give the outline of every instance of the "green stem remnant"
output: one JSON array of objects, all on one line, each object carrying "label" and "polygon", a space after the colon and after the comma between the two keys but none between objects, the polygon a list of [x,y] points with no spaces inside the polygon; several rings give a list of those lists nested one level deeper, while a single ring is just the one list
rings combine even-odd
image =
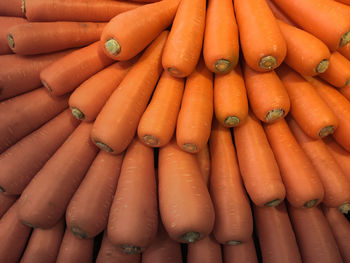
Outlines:
[{"label": "green stem remnant", "polygon": [[11,49],[13,49],[15,46],[15,42],[12,35],[10,34],[8,34],[7,37],[8,44]]},{"label": "green stem remnant", "polygon": [[267,56],[266,56],[260,59],[259,63],[259,67],[266,70],[271,70],[276,66],[277,62],[276,58],[273,56],[269,55]]},{"label": "green stem remnant", "polygon": [[346,203],[345,203],[338,207],[338,209],[341,213],[346,214],[350,211],[350,203],[348,202]]},{"label": "green stem remnant", "polygon": [[119,43],[114,39],[113,38],[109,39],[109,40],[105,42],[105,47],[108,52],[112,55],[116,56],[117,55],[121,52],[121,47]]},{"label": "green stem remnant", "polygon": [[232,246],[241,244],[243,242],[239,241],[228,241],[227,240],[226,245],[232,245]]},{"label": "green stem remnant", "polygon": [[350,31],[347,31],[341,38],[339,45],[339,47],[343,47],[344,46],[349,42],[350,42]]},{"label": "green stem remnant", "polygon": [[230,116],[226,118],[224,122],[227,127],[233,127],[237,126],[240,122],[240,119],[238,117],[232,116]]},{"label": "green stem remnant", "polygon": [[73,227],[75,226],[71,227],[71,230],[73,234],[79,238],[84,239],[88,238],[88,235],[84,232],[78,227]]},{"label": "green stem remnant", "polygon": [[286,112],[282,109],[274,109],[270,111],[266,114],[265,118],[267,122],[271,122],[281,118],[285,113]]},{"label": "green stem remnant", "polygon": [[197,150],[197,146],[194,144],[190,143],[187,143],[183,144],[182,148],[186,151],[191,153],[195,153]]},{"label": "green stem remnant", "polygon": [[148,145],[153,146],[153,147],[158,145],[159,143],[158,139],[155,137],[151,135],[144,135],[142,138],[144,142]]},{"label": "green stem remnant", "polygon": [[141,247],[130,245],[129,245],[124,244],[120,245],[121,250],[126,254],[132,255],[137,254],[142,252],[142,251]]},{"label": "green stem remnant", "polygon": [[97,141],[95,141],[95,144],[101,149],[105,151],[110,153],[114,152],[112,148],[105,144],[101,142]]},{"label": "green stem remnant", "polygon": [[315,200],[311,200],[305,203],[304,206],[306,208],[311,208],[315,206],[317,204],[318,200],[319,199],[313,199]]},{"label": "green stem remnant", "polygon": [[218,72],[223,73],[227,72],[231,69],[232,65],[233,64],[229,61],[225,59],[220,59],[216,61],[214,67],[215,65],[215,68]]},{"label": "green stem remnant", "polygon": [[279,205],[281,201],[280,199],[275,199],[275,200],[265,203],[264,206],[271,207],[273,207]]},{"label": "green stem remnant", "polygon": [[85,117],[84,113],[79,110],[78,108],[74,107],[73,106],[72,110],[71,110],[74,117],[79,120],[84,120],[85,118]]},{"label": "green stem remnant", "polygon": [[316,70],[317,73],[324,73],[327,69],[329,65],[329,60],[325,59],[323,60],[317,65]]},{"label": "green stem remnant", "polygon": [[319,137],[322,138],[327,136],[331,134],[333,134],[334,130],[334,126],[332,125],[328,126],[327,126],[323,128],[319,131]]},{"label": "green stem remnant", "polygon": [[199,239],[200,237],[200,233],[196,232],[190,232],[183,234],[181,237],[182,241],[183,240],[187,243],[193,243]]}]

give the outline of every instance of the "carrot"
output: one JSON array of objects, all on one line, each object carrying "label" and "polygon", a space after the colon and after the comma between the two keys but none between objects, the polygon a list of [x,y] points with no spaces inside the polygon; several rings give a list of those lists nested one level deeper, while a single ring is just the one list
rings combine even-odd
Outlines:
[{"label": "carrot", "polygon": [[296,208],[289,205],[288,211],[298,243],[303,262],[308,263],[316,262],[325,263],[332,263],[343,262],[338,248],[330,227],[324,215],[319,207],[314,207],[310,209]]},{"label": "carrot", "polygon": [[56,224],[64,214],[67,206],[71,198],[78,187],[96,154],[97,150],[90,140],[89,136],[92,124],[81,123],[74,131],[64,143],[46,163],[31,181],[22,194],[19,200],[18,209],[18,216],[23,223],[30,226],[44,228],[49,228]]},{"label": "carrot", "polygon": [[148,247],[152,240],[156,235],[158,223],[157,198],[157,191],[155,175],[153,149],[145,145],[141,142],[136,137],[129,146],[126,152],[122,165],[117,187],[109,214],[108,223],[108,237],[113,244],[121,248],[124,253],[131,254],[139,253],[143,251]]},{"label": "carrot", "polygon": [[240,37],[240,41],[243,55],[247,64],[254,70],[263,72],[272,70],[280,65],[286,56],[287,48],[285,41],[275,18],[266,2],[263,0],[236,0],[234,4],[238,26]]},{"label": "carrot", "polygon": [[43,124],[57,115],[67,107],[68,101],[68,97],[54,98],[49,95],[44,88],[40,88],[22,95],[0,102],[0,152],[2,152],[14,144],[22,138],[41,126]]},{"label": "carrot", "polygon": [[79,21],[83,22],[87,21],[94,22],[107,22],[115,16],[121,13],[141,6],[143,4],[124,1],[94,0],[50,0],[46,1],[38,0],[23,0],[25,17],[30,21]]},{"label": "carrot", "polygon": [[326,205],[330,207],[336,207],[345,214],[350,210],[350,182],[341,169],[327,148],[324,142],[320,139],[314,140],[307,136],[293,119],[288,119],[288,124],[299,144],[311,161],[318,174],[319,177],[323,185],[325,192],[323,202]]},{"label": "carrot", "polygon": [[345,45],[344,46],[337,49],[338,52],[340,53],[349,60],[350,60],[350,45],[349,43]]},{"label": "carrot", "polygon": [[96,236],[106,228],[109,212],[118,181],[123,155],[111,155],[102,151],[95,158],[82,182],[70,201],[66,211],[66,219],[67,227],[77,236],[81,238],[91,238]]},{"label": "carrot", "polygon": [[[141,7],[125,12],[114,17],[107,25],[104,29],[101,36],[101,42],[104,43],[104,53],[115,60],[127,60],[133,57],[143,50],[153,40],[164,30],[170,25],[176,12],[180,0],[164,0],[162,1],[145,5]],[[126,27],[129,30],[125,30]]]},{"label": "carrot", "polygon": [[285,199],[285,188],[282,182],[278,166],[261,124],[253,114],[252,112],[249,112],[248,116],[243,124],[234,128],[234,138],[239,166],[243,182],[249,196],[256,205],[261,206],[275,206]]},{"label": "carrot", "polygon": [[204,148],[196,154],[196,158],[199,165],[200,170],[206,184],[208,186],[210,174],[211,174],[211,161],[210,152],[208,144],[206,144]]},{"label": "carrot", "polygon": [[7,149],[4,153],[0,155],[0,189],[8,194],[21,194],[24,189],[31,180],[46,162],[64,142],[78,124],[78,122],[73,119],[68,109],[67,109],[35,131],[25,137],[11,147]]},{"label": "carrot", "polygon": [[192,153],[200,152],[208,141],[210,135],[211,125],[213,114],[213,83],[212,74],[206,67],[202,59],[200,61],[196,68],[186,80],[185,89],[177,121],[176,130],[176,137],[177,143],[182,150]]},{"label": "carrot", "polygon": [[112,93],[118,86],[125,76],[133,64],[134,61],[129,61],[125,62],[118,62],[111,65],[102,70],[89,78],[76,88],[70,96],[69,101],[69,105],[72,111],[72,113],[77,119],[87,121],[89,122],[94,120],[103,107],[108,98]]},{"label": "carrot", "polygon": [[93,239],[80,239],[73,235],[73,234],[70,230],[66,228],[62,241],[57,258],[56,263],[71,263],[82,262],[86,263],[93,262]]},{"label": "carrot", "polygon": [[34,262],[41,263],[55,262],[60,247],[64,232],[64,221],[60,220],[56,225],[49,229],[34,229],[21,259],[20,263],[30,263]]},{"label": "carrot", "polygon": [[4,194],[1,190],[0,193],[0,220],[2,217],[15,202],[17,200],[18,196],[16,195],[10,195]]},{"label": "carrot", "polygon": [[189,76],[195,69],[200,56],[204,34],[206,10],[206,0],[181,0],[176,13],[169,36],[165,46],[162,58],[162,64],[165,70],[175,77],[179,77],[181,78]]},{"label": "carrot", "polygon": [[210,147],[212,170],[210,178],[210,192],[213,202],[215,210],[215,223],[213,233],[216,240],[222,244],[237,245],[245,242],[251,237],[253,230],[253,221],[249,201],[244,188],[237,161],[235,150],[232,140],[230,129],[224,127],[214,120],[212,128],[210,140]]},{"label": "carrot", "polygon": [[73,90],[84,81],[99,71],[113,63],[113,60],[107,57],[103,52],[100,41],[97,41],[90,45],[75,51],[49,65],[41,71],[40,76],[42,83],[49,91],[53,96],[60,96]]},{"label": "carrot", "polygon": [[248,114],[248,102],[246,92],[245,84],[242,75],[241,69],[239,65],[237,65],[236,68],[223,75],[216,74],[214,80],[214,112],[217,120],[223,125],[227,127],[233,127],[241,124],[245,119]]},{"label": "carrot", "polygon": [[8,44],[7,37],[7,33],[8,29],[16,25],[22,24],[27,22],[27,20],[23,18],[19,17],[14,17],[0,16],[0,25],[1,23],[0,32],[0,55],[9,54],[13,53]]},{"label": "carrot", "polygon": [[162,71],[161,62],[161,56],[168,32],[164,30],[153,42],[147,49],[121,82],[118,88],[112,94],[97,117],[94,123],[91,137],[95,144],[102,149],[113,154],[118,154],[125,150],[132,140],[137,129],[138,124],[141,117],[146,108],[148,102],[159,77]]},{"label": "carrot", "polygon": [[214,224],[214,210],[213,205],[195,156],[182,150],[178,147],[174,138],[171,142],[159,150],[158,165],[158,196],[160,213],[162,221],[166,230],[171,238],[176,241],[186,243],[192,243],[207,236],[212,231]]},{"label": "carrot", "polygon": [[18,17],[22,17],[24,16],[23,11],[23,1],[21,0],[11,0],[9,1],[1,1],[0,6],[0,15],[5,16]]},{"label": "carrot", "polygon": [[209,70],[215,73],[226,73],[237,66],[239,56],[239,48],[238,29],[234,12],[233,3],[231,0],[219,1],[221,0],[212,0],[208,2],[205,26],[203,49],[203,55],[205,63]]},{"label": "carrot", "polygon": [[0,63],[2,66],[0,69],[0,100],[7,99],[30,91],[41,86],[40,75],[41,70],[47,67],[53,62],[70,53],[73,50],[64,51],[48,54],[33,56],[23,56],[15,54],[7,55],[0,56]]},{"label": "carrot", "polygon": [[30,55],[54,52],[71,48],[80,47],[90,44],[98,40],[103,29],[106,23],[76,22],[69,22],[61,21],[59,22],[34,22],[17,25],[10,28],[7,33],[8,44],[12,51],[18,54],[26,55]]},{"label": "carrot", "polygon": [[184,79],[175,78],[165,71],[163,71],[154,92],[151,100],[141,118],[138,125],[137,133],[141,141],[152,147],[161,147],[167,144],[171,139],[174,133],[177,119],[183,94],[184,86]]},{"label": "carrot", "polygon": [[335,0],[338,2],[343,3],[347,5],[350,5],[350,1],[348,0]]},{"label": "carrot", "polygon": [[213,235],[210,235],[205,237],[201,240],[194,243],[188,245],[188,250],[187,255],[186,262],[190,263],[194,263],[198,262],[203,263],[222,263],[221,247],[219,243],[211,236]]},{"label": "carrot", "polygon": [[296,72],[284,65],[277,70],[278,75],[282,81],[288,93],[291,104],[290,112],[293,117],[307,135],[315,139],[322,138],[333,133],[338,126],[338,119],[327,105],[325,101],[321,98],[311,84],[306,81]]},{"label": "carrot", "polygon": [[248,241],[237,246],[225,245],[223,247],[223,262],[226,263],[237,263],[241,262],[248,263],[258,263],[258,260],[256,251],[253,239],[252,240],[252,236]]},{"label": "carrot", "polygon": [[342,95],[348,99],[350,102],[350,86],[345,86],[347,87],[341,88],[339,90],[342,94]]},{"label": "carrot", "polygon": [[273,1],[274,0],[266,0],[266,2],[271,10],[276,19],[281,20],[286,23],[290,25],[295,26],[295,23],[277,6],[276,5]]},{"label": "carrot", "polygon": [[318,38],[326,44],[332,52],[334,51],[339,47],[343,46],[350,41],[350,21],[348,18],[350,14],[349,9],[343,7],[345,6],[335,1],[321,0],[295,1],[297,0],[273,0],[278,7],[284,12],[297,24],[302,28]]},{"label": "carrot", "polygon": [[259,72],[255,71],[246,64],[244,66],[244,78],[249,102],[252,110],[257,118],[262,121],[269,123],[285,117],[288,113],[290,108],[290,102],[288,94],[282,82],[277,75],[274,70],[267,72]]}]

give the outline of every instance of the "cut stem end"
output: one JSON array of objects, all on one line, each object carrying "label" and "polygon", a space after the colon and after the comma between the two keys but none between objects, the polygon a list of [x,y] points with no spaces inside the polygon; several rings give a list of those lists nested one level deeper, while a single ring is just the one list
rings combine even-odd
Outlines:
[{"label": "cut stem end", "polygon": [[145,143],[150,146],[154,147],[158,145],[159,145],[159,140],[155,137],[151,135],[144,135],[142,138]]},{"label": "cut stem end", "polygon": [[21,3],[21,10],[24,15],[26,14],[25,0],[22,0]]},{"label": "cut stem end", "polygon": [[226,118],[224,122],[225,126],[229,127],[233,127],[237,126],[240,122],[240,119],[237,117],[234,116],[230,116]]},{"label": "cut stem end", "polygon": [[278,205],[282,202],[281,201],[280,199],[275,199],[275,200],[265,203],[264,206],[271,207],[273,207]]},{"label": "cut stem end", "polygon": [[197,152],[197,146],[194,144],[190,143],[186,143],[182,145],[183,150],[184,150],[188,152],[193,153]]},{"label": "cut stem end", "polygon": [[341,38],[339,45],[341,47],[345,46],[349,41],[350,43],[350,31],[347,31]]},{"label": "cut stem end", "polygon": [[109,40],[105,42],[105,47],[106,49],[110,54],[115,56],[119,54],[121,50],[121,47],[119,43],[114,39],[113,38],[109,39]]},{"label": "cut stem end", "polygon": [[305,203],[304,206],[306,208],[312,208],[313,207],[318,203],[318,199],[313,199],[315,200],[311,200]]},{"label": "cut stem end", "polygon": [[73,226],[72,228],[71,226],[71,230],[73,234],[77,237],[81,239],[85,239],[88,238],[88,235],[84,232],[78,227]]},{"label": "cut stem end", "polygon": [[7,40],[8,44],[11,49],[14,49],[15,45],[15,42],[13,36],[10,34],[7,35]]},{"label": "cut stem end", "polygon": [[226,245],[232,245],[233,246],[238,245],[242,243],[241,241],[228,241],[227,240]]},{"label": "cut stem end", "polygon": [[123,253],[131,255],[137,254],[142,252],[142,251],[141,247],[130,245],[123,244],[119,246],[123,252]]},{"label": "cut stem end", "polygon": [[216,61],[214,66],[215,66],[216,71],[220,73],[224,73],[229,71],[231,69],[232,65],[233,64],[229,61],[225,59],[220,59]]},{"label": "cut stem end", "polygon": [[333,134],[334,130],[334,126],[330,125],[331,126],[327,126],[323,128],[319,131],[319,137],[322,138],[327,136],[331,134]]},{"label": "cut stem end", "polygon": [[96,146],[100,148],[100,149],[105,151],[109,153],[110,153],[114,152],[112,148],[105,144],[101,142],[97,141],[95,141]]},{"label": "cut stem end", "polygon": [[266,56],[260,59],[259,63],[259,67],[266,70],[271,70],[276,66],[277,62],[276,58],[274,56],[268,55],[270,56]]},{"label": "cut stem end", "polygon": [[85,117],[84,113],[79,110],[78,108],[74,107],[73,107],[71,111],[72,111],[72,115],[77,119],[80,120],[84,120],[85,118]]},{"label": "cut stem end", "polygon": [[187,243],[193,243],[199,239],[200,237],[200,233],[196,232],[190,232],[183,234],[181,237],[181,239]]},{"label": "cut stem end", "polygon": [[338,207],[338,209],[341,213],[346,214],[350,211],[350,203],[346,202],[348,203],[345,203]]},{"label": "cut stem end", "polygon": [[323,60],[317,65],[316,70],[317,73],[324,73],[328,68],[329,64],[329,60],[325,59]]},{"label": "cut stem end", "polygon": [[168,67],[167,70],[172,76],[177,77],[182,77],[183,75],[183,73],[177,69],[173,67]]},{"label": "cut stem end", "polygon": [[279,119],[284,116],[285,112],[283,109],[274,109],[270,111],[266,114],[265,119],[267,122],[271,122],[276,120]]},{"label": "cut stem end", "polygon": [[52,93],[52,90],[48,84],[45,80],[41,80],[42,83],[45,88],[51,93]]}]

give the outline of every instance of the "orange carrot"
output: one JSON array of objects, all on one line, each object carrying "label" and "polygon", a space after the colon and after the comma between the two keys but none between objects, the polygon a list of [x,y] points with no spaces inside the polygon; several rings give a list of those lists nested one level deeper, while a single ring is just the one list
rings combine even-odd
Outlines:
[{"label": "orange carrot", "polygon": [[123,155],[111,155],[102,151],[100,151],[90,167],[82,182],[70,201],[66,211],[66,219],[67,227],[77,236],[81,238],[91,238],[97,235],[106,228],[109,212],[118,181]]},{"label": "orange carrot", "polygon": [[245,84],[242,75],[241,69],[239,65],[237,65],[236,68],[224,75],[215,74],[214,83],[214,110],[216,118],[221,124],[227,127],[233,127],[238,125],[242,123],[245,119],[248,114],[248,102],[246,92]]},{"label": "orange carrot", "polygon": [[41,127],[25,137],[11,147],[7,149],[4,153],[0,155],[0,189],[8,194],[21,194],[24,189],[31,180],[46,162],[64,142],[78,124],[78,122],[71,115],[68,109],[49,121]]},{"label": "orange carrot", "polygon": [[205,237],[201,240],[194,243],[188,245],[188,250],[187,255],[186,262],[191,263],[222,263],[221,247],[219,243],[211,236],[213,235],[210,235]]},{"label": "orange carrot", "polygon": [[212,128],[210,140],[210,147],[212,170],[210,178],[210,192],[213,202],[215,210],[215,223],[213,233],[215,238],[219,243],[233,245],[237,245],[245,242],[251,237],[253,230],[253,221],[249,201],[244,188],[237,161],[235,150],[232,140],[230,129],[224,127],[214,120]]},{"label": "orange carrot", "polygon": [[196,158],[199,165],[200,170],[206,184],[208,187],[209,182],[209,178],[211,173],[211,163],[210,152],[208,144],[206,144],[204,148],[196,154]]},{"label": "orange carrot", "polygon": [[165,70],[175,77],[185,77],[190,75],[195,69],[199,59],[202,47],[205,26],[206,6],[206,0],[181,0],[176,13],[169,36],[165,46],[162,58],[162,64]]},{"label": "orange carrot", "polygon": [[233,3],[231,0],[210,0],[208,3],[205,26],[203,49],[203,55],[205,63],[209,70],[215,73],[226,73],[237,66],[239,56],[239,48],[238,29],[234,12]]},{"label": "orange carrot", "polygon": [[340,88],[339,90],[343,95],[345,97],[350,101],[350,87],[349,85],[343,88]]},{"label": "orange carrot", "polygon": [[234,137],[240,171],[246,189],[248,194],[254,203],[259,206],[275,206],[285,199],[285,188],[282,182],[278,166],[261,124],[253,114],[254,113],[249,112],[248,116],[243,124],[234,128]]},{"label": "orange carrot", "polygon": [[179,147],[188,152],[193,153],[199,152],[205,145],[208,141],[210,134],[211,125],[213,113],[213,85],[212,74],[206,67],[202,59],[200,61],[196,68],[186,80],[185,89],[177,121],[176,132],[176,140]]},{"label": "orange carrot", "polygon": [[279,20],[281,20],[286,23],[290,25],[295,26],[295,23],[277,6],[276,5],[273,1],[274,0],[266,0],[266,2],[271,10],[274,16]]},{"label": "orange carrot", "polygon": [[27,22],[27,20],[23,18],[19,17],[14,17],[0,16],[0,25],[1,23],[0,32],[0,55],[9,54],[13,53],[8,44],[7,37],[7,33],[8,29],[16,25],[22,24]]},{"label": "orange carrot", "polygon": [[113,63],[113,60],[107,57],[103,52],[101,42],[97,41],[90,45],[75,51],[49,65],[49,66],[43,69],[40,74],[40,78],[43,84],[49,91],[53,95],[60,96],[73,90],[84,81],[102,69]]},{"label": "orange carrot", "polygon": [[344,46],[337,49],[338,52],[340,53],[349,60],[350,60],[350,45],[349,43],[345,45]]},{"label": "orange carrot", "polygon": [[237,263],[241,262],[248,263],[258,263],[258,260],[256,250],[252,236],[248,241],[237,246],[225,245],[223,247],[223,262],[226,263]]},{"label": "orange carrot", "polygon": [[24,16],[23,11],[23,1],[21,0],[9,0],[7,1],[1,1],[0,4],[0,15],[6,16],[17,17],[22,17]]},{"label": "orange carrot", "polygon": [[46,163],[36,175],[25,189],[20,197],[18,207],[18,215],[21,221],[26,225],[43,228],[49,228],[56,224],[64,214],[67,206],[71,198],[78,187],[96,154],[97,150],[92,143],[89,136],[91,131],[91,124],[85,123],[81,123],[74,131],[64,143]]},{"label": "orange carrot", "polygon": [[61,112],[67,107],[68,101],[68,97],[54,98],[50,96],[44,88],[40,88],[22,95],[1,102],[0,105],[0,152],[2,152],[25,136],[41,126],[43,124],[51,119]]},{"label": "orange carrot", "polygon": [[325,101],[321,98],[311,84],[306,81],[296,72],[284,65],[277,69],[277,72],[287,91],[290,98],[291,106],[290,112],[293,117],[307,135],[315,139],[319,139],[333,133],[338,126],[338,119],[327,105]]},{"label": "orange carrot", "polygon": [[16,195],[10,195],[4,194],[1,190],[0,193],[0,220],[2,217],[15,202],[17,200],[18,196]]},{"label": "orange carrot", "polygon": [[234,4],[238,26],[240,37],[240,41],[243,55],[247,64],[254,70],[263,72],[272,70],[280,65],[286,56],[287,48],[285,41],[275,18],[267,3],[263,0],[236,0]]},{"label": "orange carrot", "polygon": [[244,66],[244,76],[248,98],[251,108],[257,118],[262,121],[269,123],[285,117],[288,113],[290,108],[290,102],[288,94],[282,82],[277,75],[273,70],[268,72],[259,72],[252,70],[246,63]]},{"label": "orange carrot", "polygon": [[343,3],[347,5],[350,5],[350,1],[348,0],[335,0],[338,2]]},{"label": "orange carrot", "polygon": [[214,210],[213,205],[195,156],[180,149],[177,145],[174,138],[170,143],[159,149],[158,168],[158,194],[160,213],[163,224],[170,237],[175,241],[187,243],[192,243],[207,236],[212,230],[214,225]]},{"label": "orange carrot", "polygon": [[139,122],[137,132],[141,141],[152,147],[161,147],[167,144],[171,139],[174,133],[177,119],[183,94],[184,86],[184,79],[175,78],[165,71],[163,71],[154,92],[151,100]]}]

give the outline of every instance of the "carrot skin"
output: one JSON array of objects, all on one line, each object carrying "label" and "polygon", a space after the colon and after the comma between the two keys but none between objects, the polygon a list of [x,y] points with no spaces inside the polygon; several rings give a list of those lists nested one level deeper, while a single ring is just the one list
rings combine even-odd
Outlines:
[{"label": "carrot skin", "polygon": [[208,187],[209,185],[209,179],[211,172],[211,161],[210,152],[208,144],[206,144],[204,148],[199,152],[196,154],[196,158],[199,165],[200,170],[204,180],[204,181]]},{"label": "carrot skin", "polygon": [[272,1],[274,0],[266,0],[266,2],[271,10],[276,19],[281,20],[286,23],[290,25],[296,26],[295,25],[295,24],[279,7]]},{"label": "carrot skin", "polygon": [[188,245],[188,250],[186,259],[188,263],[222,263],[221,247],[219,243],[211,236],[213,235],[210,235],[203,238],[203,239],[196,242]]},{"label": "carrot skin", "polygon": [[[4,16],[0,16],[0,24],[2,25],[0,29],[0,55],[11,54],[13,53],[11,49],[8,44],[7,35],[8,29],[16,25],[22,24],[27,22],[27,20],[23,18],[19,17],[12,17]],[[0,7],[1,9],[1,5]]]},{"label": "carrot skin", "polygon": [[2,217],[15,202],[17,200],[18,196],[16,195],[7,195],[0,191],[0,221]]},{"label": "carrot skin", "polygon": [[237,263],[241,262],[250,263],[258,263],[258,261],[256,249],[254,243],[252,236],[247,242],[241,244],[236,246],[228,245],[224,245],[223,248],[223,262],[226,263]]},{"label": "carrot skin", "polygon": [[9,1],[4,1],[0,3],[0,15],[14,17],[24,17],[23,10],[23,2],[20,0],[11,0]]}]

